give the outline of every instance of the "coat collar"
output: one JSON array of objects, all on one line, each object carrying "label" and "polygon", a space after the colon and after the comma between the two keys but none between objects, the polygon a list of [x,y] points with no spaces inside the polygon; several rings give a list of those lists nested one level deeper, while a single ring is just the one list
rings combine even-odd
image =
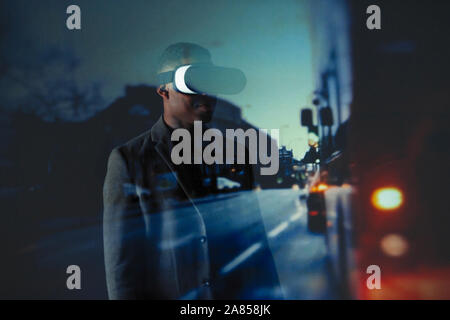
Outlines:
[{"label": "coat collar", "polygon": [[158,143],[162,143],[168,145],[170,144],[171,140],[171,133],[169,129],[165,123],[164,124],[163,117],[161,116],[153,126],[152,125],[151,131],[151,135],[152,141],[158,144]]},{"label": "coat collar", "polygon": [[163,120],[163,116],[161,115],[157,122],[152,126],[151,131],[151,137],[152,143],[155,149],[167,166],[173,171],[171,164],[170,157],[170,153],[172,144],[171,139],[171,133],[169,129]]},{"label": "coat collar", "polygon": [[[167,146],[172,146],[171,136],[172,132],[164,122],[162,114],[157,121],[152,127],[151,130],[151,138],[154,143],[159,144],[164,144]],[[203,123],[202,126],[202,134],[205,130],[209,129],[209,126]]]},{"label": "coat collar", "polygon": [[[171,136],[173,131],[166,125],[163,119],[162,114],[157,121],[152,127],[150,131],[151,133],[151,140],[153,144],[156,149],[166,160],[168,159],[173,146],[173,144],[171,140]],[[202,133],[210,127],[205,124],[202,124]],[[203,147],[206,147],[207,142],[202,140]]]}]

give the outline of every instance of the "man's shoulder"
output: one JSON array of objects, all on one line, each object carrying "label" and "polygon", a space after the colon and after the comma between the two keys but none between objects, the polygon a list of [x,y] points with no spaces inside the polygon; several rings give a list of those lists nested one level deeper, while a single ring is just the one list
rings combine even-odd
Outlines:
[{"label": "man's shoulder", "polygon": [[151,136],[151,129],[150,129],[120,145],[115,147],[112,152],[120,152],[124,157],[129,158],[134,158],[139,156],[144,150],[153,148],[153,144]]}]

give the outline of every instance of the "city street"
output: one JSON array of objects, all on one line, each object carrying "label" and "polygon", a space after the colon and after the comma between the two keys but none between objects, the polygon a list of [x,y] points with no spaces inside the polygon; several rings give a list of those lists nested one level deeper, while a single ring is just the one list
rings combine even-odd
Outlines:
[{"label": "city street", "polygon": [[316,234],[307,230],[307,222],[305,200],[300,200],[299,195],[304,191],[296,191],[289,189],[262,191],[258,196],[268,234],[269,241],[277,266],[284,294],[286,299],[335,299],[327,267],[327,251],[323,234]]},{"label": "city street", "polygon": [[[282,288],[284,299],[335,299],[327,267],[327,253],[324,235],[310,232],[307,227],[305,200],[300,200],[300,195],[305,191],[289,189],[273,189],[266,190],[234,193],[232,198],[212,203],[197,205],[201,213],[207,212],[209,206],[214,205],[214,214],[220,215],[220,211],[238,214],[240,215],[226,228],[221,227],[220,232],[239,233],[240,237],[251,236],[252,214],[245,211],[253,207],[248,204],[257,199],[263,220],[270,248],[274,258]],[[258,241],[249,245],[247,249],[232,259],[224,268],[233,267],[237,268],[256,253],[258,248]],[[216,223],[217,228],[222,225],[218,222]]]},{"label": "city street", "polygon": [[[277,299],[332,299],[336,298],[329,275],[327,264],[327,252],[324,235],[313,233],[307,230],[305,200],[299,200],[304,190],[286,189],[265,190],[228,193],[194,200],[195,205],[204,218],[211,247],[218,254],[220,263],[220,274],[225,275],[233,272],[245,265],[259,267],[262,262],[254,259],[263,247],[255,232],[255,223],[261,214],[270,249],[273,256],[281,285],[282,292],[263,293],[265,297],[270,296]],[[32,273],[25,274],[23,280],[30,296],[52,297],[57,295],[68,298],[106,298],[103,258],[101,220],[81,228],[71,228],[75,221],[65,220],[65,228],[43,239],[33,247],[26,248],[20,253],[24,259],[34,261],[35,269],[41,276],[36,278]],[[67,290],[65,283],[67,276],[64,270],[71,264],[79,265],[82,271],[82,290]],[[176,215],[184,218],[193,212],[192,207],[183,205],[176,210]],[[174,243],[180,243],[186,239],[175,239]],[[270,290],[270,288],[261,288],[261,290]]]}]

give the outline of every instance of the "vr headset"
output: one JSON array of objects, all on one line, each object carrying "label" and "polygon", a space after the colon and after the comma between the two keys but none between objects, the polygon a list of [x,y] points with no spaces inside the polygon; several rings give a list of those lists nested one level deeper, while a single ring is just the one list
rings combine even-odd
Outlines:
[{"label": "vr headset", "polygon": [[221,94],[236,94],[242,91],[246,84],[246,78],[243,72],[237,69],[215,66],[211,64],[189,64],[177,67],[175,70],[158,74],[158,81],[160,85],[172,82],[175,90],[185,94],[208,94],[212,95]]}]

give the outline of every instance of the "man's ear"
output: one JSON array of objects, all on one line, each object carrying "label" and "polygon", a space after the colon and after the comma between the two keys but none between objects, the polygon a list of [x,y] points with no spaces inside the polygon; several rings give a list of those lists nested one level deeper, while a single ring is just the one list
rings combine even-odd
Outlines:
[{"label": "man's ear", "polygon": [[164,98],[168,99],[169,97],[169,93],[167,89],[165,84],[163,84],[158,87],[156,91],[157,91],[158,95],[160,95],[164,100]]}]

